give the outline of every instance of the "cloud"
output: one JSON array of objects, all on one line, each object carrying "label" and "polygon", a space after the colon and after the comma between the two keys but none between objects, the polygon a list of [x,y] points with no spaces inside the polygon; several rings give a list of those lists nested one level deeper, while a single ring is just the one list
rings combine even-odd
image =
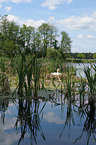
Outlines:
[{"label": "cloud", "polygon": [[[72,16],[65,19],[56,20],[56,18],[54,17],[48,17],[50,18],[46,21],[44,20],[40,20],[36,21],[32,19],[25,20],[21,20],[21,19],[22,18],[11,15],[8,16],[9,20],[11,19],[12,21],[12,19],[17,23],[20,25],[25,24],[28,26],[32,26],[37,27],[41,25],[43,23],[50,22],[48,23],[53,23],[56,27],[64,29],[67,28],[71,30],[78,30],[82,31],[80,30],[89,31],[96,31],[96,18],[95,16],[96,12],[92,13],[89,17],[88,15],[80,16]],[[87,36],[90,38],[91,38],[91,36]]]},{"label": "cloud", "polygon": [[29,3],[33,0],[0,0],[0,3],[7,2],[5,3],[9,2],[16,3],[16,4],[21,3]]},{"label": "cloud", "polygon": [[43,116],[45,120],[49,122],[53,122],[57,124],[64,124],[64,120],[62,120],[52,112],[48,112],[47,114],[43,114],[45,115]]},{"label": "cloud", "polygon": [[1,3],[0,5],[0,9],[2,7]]},{"label": "cloud", "polygon": [[41,4],[42,7],[46,7],[50,9],[51,10],[52,10],[56,9],[58,5],[63,4],[65,2],[68,4],[72,2],[72,0],[46,0],[45,2]]},{"label": "cloud", "polygon": [[55,17],[49,17],[48,22],[50,23],[54,23],[56,21]]},{"label": "cloud", "polygon": [[37,28],[43,23],[45,23],[45,21],[43,20],[34,21],[33,19],[23,20],[19,19],[21,18],[13,15],[8,15],[7,18],[9,21],[13,21],[17,23],[18,25],[22,26],[24,24],[27,26],[32,26]]},{"label": "cloud", "polygon": [[94,36],[89,34],[89,35],[86,36],[86,38],[90,39],[94,39],[96,37]]},{"label": "cloud", "polygon": [[9,145],[13,144],[17,142],[18,145],[18,139],[20,138],[20,134],[19,132],[16,136],[16,133],[12,132],[8,133],[9,132],[3,132],[5,133],[1,133],[0,136],[0,145]]},{"label": "cloud", "polygon": [[9,12],[12,8],[13,7],[5,7],[6,12]]},{"label": "cloud", "polygon": [[76,37],[79,39],[95,39],[95,36],[88,34],[90,35],[83,35],[81,34]]},{"label": "cloud", "polygon": [[84,38],[83,35],[81,35],[81,34],[76,37],[79,39],[83,39]]},{"label": "cloud", "polygon": [[68,28],[72,30],[96,30],[96,12],[95,12],[90,16],[86,15],[82,16],[72,16],[65,19],[61,19],[55,22],[58,23],[60,25],[66,26]]},{"label": "cloud", "polygon": [[[9,130],[15,127],[14,126],[14,125],[16,121],[16,117],[13,118],[5,120],[5,124],[4,127],[1,123],[0,126],[0,128],[2,131]],[[3,114],[2,113],[2,115],[3,115]]]}]

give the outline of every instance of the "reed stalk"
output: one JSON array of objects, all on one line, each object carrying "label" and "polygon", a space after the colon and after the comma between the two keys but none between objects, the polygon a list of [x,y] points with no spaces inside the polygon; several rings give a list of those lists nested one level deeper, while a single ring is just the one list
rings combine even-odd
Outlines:
[{"label": "reed stalk", "polygon": [[94,100],[95,98],[94,97],[96,94],[96,65],[94,65],[90,64],[90,68],[89,66],[85,67],[84,68],[84,72],[86,76],[89,93],[89,96],[93,98]]}]

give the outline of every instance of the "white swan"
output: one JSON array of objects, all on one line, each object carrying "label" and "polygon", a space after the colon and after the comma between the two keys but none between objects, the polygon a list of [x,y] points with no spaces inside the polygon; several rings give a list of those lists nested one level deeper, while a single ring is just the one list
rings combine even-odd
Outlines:
[{"label": "white swan", "polygon": [[59,69],[56,70],[58,71],[50,74],[55,75],[60,75],[62,73],[59,73]]}]

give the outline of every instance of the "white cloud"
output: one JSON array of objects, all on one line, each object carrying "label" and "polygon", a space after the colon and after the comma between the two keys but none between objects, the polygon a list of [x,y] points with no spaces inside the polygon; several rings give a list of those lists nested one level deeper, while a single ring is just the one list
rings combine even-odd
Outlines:
[{"label": "white cloud", "polygon": [[95,39],[95,36],[91,35],[92,34],[87,35],[83,35],[81,34],[76,37],[79,39]]},{"label": "white cloud", "polygon": [[18,141],[20,137],[20,133],[17,134],[13,132],[7,133],[9,132],[3,132],[5,133],[1,133],[0,136],[0,145],[9,145],[13,144],[17,142],[18,145]]},{"label": "white cloud", "polygon": [[19,17],[17,17],[13,15],[8,15],[7,18],[9,21],[13,21],[17,23],[19,23]]},{"label": "white cloud", "polygon": [[81,35],[81,34],[76,37],[79,39],[83,39],[84,38],[83,35]]},{"label": "white cloud", "polygon": [[72,0],[46,0],[45,2],[41,4],[42,7],[46,7],[50,9],[51,10],[52,10],[56,9],[57,5],[59,5],[65,2],[68,4],[72,2]]},{"label": "white cloud", "polygon": [[[79,30],[94,31],[92,30],[96,31],[96,19],[95,14],[96,12],[95,12],[90,16],[86,15],[82,16],[72,16],[65,19],[56,20],[55,17],[48,17],[50,18],[46,21],[44,20],[40,20],[36,21],[32,19],[25,20],[21,20],[20,17],[12,16],[14,15],[9,15],[8,18],[9,20],[13,20],[20,25],[25,24],[28,26],[32,26],[37,27],[41,25],[43,23],[49,22],[54,24],[56,27],[64,29],[67,28],[73,30]],[[89,35],[87,38],[91,38],[93,37]],[[81,37],[80,35],[79,37]]]},{"label": "white cloud", "polygon": [[2,7],[1,3],[0,5],[0,9]]},{"label": "white cloud", "polygon": [[13,7],[5,7],[6,12],[9,12],[12,8]]},{"label": "white cloud", "polygon": [[0,0],[0,3],[6,2],[6,3],[8,2],[17,3],[15,4],[20,3],[29,3],[33,0]]},{"label": "white cloud", "polygon": [[[0,129],[3,131],[14,128],[14,125],[16,121],[16,117],[13,118],[5,120],[5,124],[4,127],[1,123],[0,125]],[[0,116],[0,118],[1,118],[1,117]]]},{"label": "white cloud", "polygon": [[94,39],[96,37],[94,36],[89,34],[90,35],[85,36],[89,39]]},{"label": "white cloud", "polygon": [[92,17],[96,17],[96,10],[94,13],[93,11]]},{"label": "white cloud", "polygon": [[53,23],[56,21],[55,17],[49,17],[48,22]]},{"label": "white cloud", "polygon": [[66,26],[67,27],[72,30],[96,30],[96,19],[95,15],[96,17],[96,12],[95,12],[90,16],[86,16],[88,15],[82,16],[72,16],[68,18],[64,19],[61,19],[55,22],[58,23],[60,25]]},{"label": "white cloud", "polygon": [[17,23],[18,25],[22,26],[24,24],[27,26],[32,26],[37,28],[43,23],[45,23],[45,21],[43,20],[34,21],[33,19],[23,20],[20,19],[20,17],[17,17],[13,15],[8,15],[7,17],[9,21],[13,21]]},{"label": "white cloud", "polygon": [[57,124],[64,124],[64,120],[62,120],[52,112],[48,112],[47,114],[43,114],[45,115],[43,116],[45,120],[49,122],[53,122]]}]

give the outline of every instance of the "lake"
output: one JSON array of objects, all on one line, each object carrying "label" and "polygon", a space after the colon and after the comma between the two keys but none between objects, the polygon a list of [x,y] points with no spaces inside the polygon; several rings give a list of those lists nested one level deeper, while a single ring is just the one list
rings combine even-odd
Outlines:
[{"label": "lake", "polygon": [[[32,98],[26,99],[17,99],[1,98],[0,101],[0,145],[19,145],[17,144],[24,145],[36,145],[34,144],[41,145],[72,145],[75,141],[75,145],[87,145],[87,141],[89,140],[89,145],[95,145],[96,143],[94,137],[94,135],[96,139],[96,111],[95,109],[95,114],[91,112],[94,111],[88,108],[90,107],[85,106],[81,107],[79,106],[80,102],[78,100],[73,102],[67,99],[60,103],[62,104],[56,103],[50,99],[49,100],[43,99],[30,99]],[[87,100],[85,100],[85,105],[87,102]],[[79,137],[80,137],[77,141],[75,140]],[[47,98],[49,94],[46,94]],[[56,95],[60,95],[59,91],[58,94]],[[51,94],[53,93],[52,91]]]},{"label": "lake", "polygon": [[[96,63],[65,63],[65,65],[71,67],[69,66],[73,66],[76,70],[77,68],[76,72],[76,76],[81,77],[81,75],[84,79],[86,77],[84,73],[84,67],[88,67],[91,68],[91,65],[94,65],[92,64],[96,65]],[[92,71],[93,71],[93,70],[92,69]]]}]

